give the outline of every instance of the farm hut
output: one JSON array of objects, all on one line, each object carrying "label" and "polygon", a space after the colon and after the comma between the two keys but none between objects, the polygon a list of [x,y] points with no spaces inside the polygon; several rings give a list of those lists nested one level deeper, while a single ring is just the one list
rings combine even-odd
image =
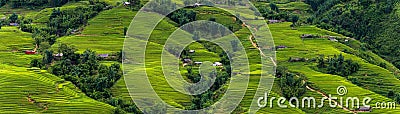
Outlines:
[{"label": "farm hut", "polygon": [[288,47],[281,45],[280,46],[276,46],[276,49],[283,49]]},{"label": "farm hut", "polygon": [[56,57],[62,57],[63,55],[63,53],[58,53],[53,55]]},{"label": "farm hut", "polygon": [[303,34],[302,33],[301,38],[313,38],[315,36],[311,34]]},{"label": "farm hut", "polygon": [[105,58],[109,57],[109,54],[99,54],[98,57]]},{"label": "farm hut", "polygon": [[195,62],[194,61],[195,65],[200,65],[204,62]]},{"label": "farm hut", "polygon": [[194,7],[198,7],[203,5],[204,4],[196,3],[192,6]]},{"label": "farm hut", "polygon": [[296,58],[290,57],[288,62],[305,62],[309,60],[306,58]]},{"label": "farm hut", "polygon": [[195,50],[189,50],[189,53],[195,53]]},{"label": "farm hut", "polygon": [[269,23],[279,23],[284,21],[278,20],[268,20]]},{"label": "farm hut", "polygon": [[124,2],[123,5],[126,6],[128,6],[132,4],[129,2]]},{"label": "farm hut", "polygon": [[19,24],[17,23],[11,23],[8,25],[13,26],[19,26]]},{"label": "farm hut", "polygon": [[53,55],[55,60],[61,60],[61,57],[63,57],[63,53],[58,53]]},{"label": "farm hut", "polygon": [[25,54],[31,55],[36,54],[36,52],[31,50],[27,50],[26,49]]},{"label": "farm hut", "polygon": [[80,31],[76,29],[73,30],[69,33],[74,34],[76,34]]},{"label": "farm hut", "polygon": [[216,62],[212,65],[215,66],[223,66],[223,64],[219,62]]},{"label": "farm hut", "polygon": [[339,41],[334,37],[329,36],[331,37],[328,38],[330,41],[337,42]]},{"label": "farm hut", "polygon": [[372,111],[372,107],[361,107],[356,110],[359,112],[371,112]]},{"label": "farm hut", "polygon": [[183,59],[183,63],[190,63],[191,65],[192,61],[191,59],[190,59]]}]

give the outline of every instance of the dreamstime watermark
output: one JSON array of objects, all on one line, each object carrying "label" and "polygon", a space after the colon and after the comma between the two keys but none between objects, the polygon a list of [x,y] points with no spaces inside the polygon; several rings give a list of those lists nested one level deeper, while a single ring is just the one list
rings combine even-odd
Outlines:
[{"label": "dreamstime watermark", "polygon": [[[343,108],[343,106],[347,108],[355,108],[357,109],[361,107],[371,107],[372,98],[368,97],[364,97],[360,99],[359,97],[349,97],[344,95],[346,95],[348,91],[346,87],[344,86],[338,86],[336,92],[339,97],[334,96],[330,94],[329,95],[325,95],[320,100],[319,98],[320,103],[317,103],[317,99],[313,97],[304,97],[302,98],[292,97],[288,100],[284,97],[280,97],[278,98],[274,97],[270,97],[269,101],[268,98],[268,93],[266,92],[264,96],[258,98],[258,106],[264,108],[264,107],[268,107],[267,105],[268,103],[270,108],[274,107],[275,102],[277,106],[281,108],[288,108],[289,106],[295,108],[319,108],[324,107],[324,106],[327,100],[328,101],[329,107],[334,108]],[[394,102],[376,102],[374,107],[372,108],[389,109],[395,109],[396,107],[396,103]]]}]

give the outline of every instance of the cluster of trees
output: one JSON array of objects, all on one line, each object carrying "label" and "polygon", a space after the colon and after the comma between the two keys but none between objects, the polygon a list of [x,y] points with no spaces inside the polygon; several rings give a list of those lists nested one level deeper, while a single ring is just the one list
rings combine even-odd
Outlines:
[{"label": "cluster of trees", "polygon": [[400,54],[398,50],[400,49],[397,45],[400,41],[400,34],[398,31],[400,24],[398,21],[400,18],[395,8],[399,1],[397,0],[349,0],[345,1],[341,0],[306,0],[305,3],[310,4],[315,13],[314,17],[310,17],[313,19],[313,23],[319,25],[317,26],[321,28],[326,29],[340,33],[350,37],[354,37],[359,40],[368,44],[365,46],[379,55],[385,59],[393,63],[396,67],[400,68],[400,60],[398,57]]},{"label": "cluster of trees", "polygon": [[16,23],[20,20],[17,19],[19,19],[19,15],[14,12],[8,19],[4,20],[1,21],[0,19],[0,30],[3,24]]},{"label": "cluster of trees", "polygon": [[104,10],[107,4],[103,2],[89,2],[92,4],[86,7],[78,6],[77,8],[64,10],[61,11],[59,8],[54,8],[51,13],[49,17],[49,21],[45,27],[34,27],[31,25],[32,21],[31,19],[27,19],[23,17],[18,19],[18,15],[14,16],[14,14],[9,18],[10,22],[20,22],[20,29],[25,32],[29,32],[32,33],[32,37],[35,41],[34,43],[40,52],[44,52],[45,50],[49,48],[55,43],[57,38],[62,36],[69,35],[72,31],[76,30],[87,23],[89,19],[95,17],[100,11]]},{"label": "cluster of trees", "polygon": [[68,30],[71,30],[76,29],[81,26],[86,24],[89,19],[94,17],[107,6],[107,4],[103,2],[97,2],[87,7],[83,7],[79,6],[78,7],[71,10],[64,10],[60,11],[60,9],[53,9],[49,19],[48,27],[51,28],[52,32],[51,34],[55,34],[58,36],[62,36],[67,34]]},{"label": "cluster of trees", "polygon": [[327,58],[325,61],[325,58],[322,54],[318,59],[318,68],[319,68],[325,71],[330,74],[333,74],[342,76],[346,77],[358,71],[360,67],[360,65],[350,59],[345,60],[343,55],[341,54],[338,56],[335,55],[335,56],[331,58]]},{"label": "cluster of trees", "polygon": [[289,72],[287,68],[283,66],[278,66],[276,70],[276,76],[278,80],[279,86],[281,90],[282,94],[285,98],[297,97],[298,98],[302,96],[306,91],[306,86],[307,84],[302,74],[298,74]]},{"label": "cluster of trees", "polygon": [[131,113],[140,114],[142,113],[136,105],[130,100],[125,100],[121,98],[114,98],[114,97],[109,99],[105,102],[115,107],[117,108],[114,110],[114,114],[125,114],[126,112]]},{"label": "cluster of trees", "polygon": [[[231,71],[230,62],[228,57],[226,53],[217,45],[211,42],[203,41],[198,41],[202,44],[211,52],[220,53],[221,62],[223,65],[225,70],[219,70],[210,72],[209,76],[204,76],[206,81],[207,85],[211,83],[211,77],[215,77],[215,81],[212,85],[208,90],[201,94],[192,96],[191,102],[192,102],[190,106],[186,107],[188,109],[192,110],[205,108],[210,106],[216,102],[221,95],[222,95],[225,90],[224,85],[225,84],[229,81],[231,75]],[[191,65],[188,69],[187,67],[188,74],[187,72],[187,77],[189,81],[195,83],[200,81],[201,79],[201,75],[200,75],[198,70],[195,70]],[[182,52],[181,57],[190,57],[190,54],[188,53],[188,49],[186,49]],[[189,87],[188,91],[193,92],[199,88]]]},{"label": "cluster of trees", "polygon": [[176,3],[171,1],[172,0],[153,0],[155,1],[151,1],[148,3],[149,9],[146,10],[148,10],[156,12],[164,15],[168,15],[168,14],[176,9],[177,9],[177,7]]},{"label": "cluster of trees", "polygon": [[[22,7],[29,8],[33,9],[39,7],[58,7],[63,5],[70,1],[68,0],[9,0],[10,6],[13,8],[20,8]],[[8,0],[1,0],[0,2],[0,6],[4,5],[7,1]],[[79,0],[74,0],[77,1],[81,1]]]},{"label": "cluster of trees", "polygon": [[110,88],[122,77],[122,73],[121,68],[119,64],[112,64],[111,66],[107,66],[100,63],[100,59],[95,52],[91,50],[87,50],[80,54],[76,53],[76,49],[65,44],[61,44],[58,49],[58,53],[63,53],[63,56],[56,59],[53,55],[53,51],[45,50],[43,54],[43,58],[41,60],[37,59],[33,59],[31,62],[31,67],[36,67],[48,69],[53,75],[59,76],[68,81],[70,81],[74,84],[88,96],[94,99],[106,102],[118,108],[118,110],[121,109],[127,112],[132,112],[136,113],[140,112],[134,103],[117,98],[113,98]]},{"label": "cluster of trees", "polygon": [[167,16],[169,18],[173,21],[177,23],[181,26],[187,23],[194,21],[196,21],[196,12],[195,12],[192,10],[178,9],[180,10],[175,11]]},{"label": "cluster of trees", "polygon": [[128,0],[128,2],[132,5],[129,5],[130,9],[134,10],[132,11],[137,11],[144,5],[141,4],[141,0]]},{"label": "cluster of trees", "polygon": [[7,0],[0,0],[0,7],[4,6],[7,2]]},{"label": "cluster of trees", "polygon": [[299,21],[299,16],[294,14],[289,13],[291,12],[283,11],[279,10],[279,7],[274,3],[270,3],[269,7],[267,6],[258,6],[259,13],[256,13],[255,15],[264,17],[265,19],[278,20],[283,20],[293,22],[293,26],[294,25]]},{"label": "cluster of trees", "polygon": [[[201,94],[192,96],[191,102],[193,103],[186,109],[194,110],[195,109],[202,109],[211,106],[215,102],[218,100],[219,96],[223,94],[221,91],[225,91],[223,87],[224,83],[225,85],[228,81],[230,77],[230,73],[229,73],[225,71],[214,71],[209,74],[210,76],[210,78],[212,74],[214,78],[215,76],[215,81],[212,85],[210,89]],[[187,78],[192,82],[199,82],[201,78],[200,74],[196,71],[194,71],[191,67],[187,69],[188,73]],[[189,91],[195,92],[193,91],[197,89],[189,87]],[[211,80],[209,79],[204,79],[207,80]]]}]

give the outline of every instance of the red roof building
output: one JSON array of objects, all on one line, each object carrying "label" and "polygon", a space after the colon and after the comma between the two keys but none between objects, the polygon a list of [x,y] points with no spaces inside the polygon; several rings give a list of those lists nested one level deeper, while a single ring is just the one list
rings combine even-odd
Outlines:
[{"label": "red roof building", "polygon": [[28,55],[36,54],[36,52],[34,51],[29,50],[25,51],[25,54],[30,54]]}]

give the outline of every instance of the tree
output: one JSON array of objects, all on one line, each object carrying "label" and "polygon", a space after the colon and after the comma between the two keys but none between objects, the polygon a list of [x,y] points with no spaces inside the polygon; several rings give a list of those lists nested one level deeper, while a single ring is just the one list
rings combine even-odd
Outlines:
[{"label": "tree", "polygon": [[396,93],[394,97],[394,100],[398,103],[400,103],[400,93]]},{"label": "tree", "polygon": [[39,52],[43,52],[51,47],[51,45],[47,42],[41,42],[39,46]]},{"label": "tree", "polygon": [[124,36],[128,35],[127,34],[128,28],[126,27],[124,27]]},{"label": "tree", "polygon": [[15,23],[18,19],[18,15],[14,12],[9,18],[9,19],[11,23]]},{"label": "tree", "polygon": [[295,97],[299,97],[303,95],[306,91],[306,83],[302,77],[297,75],[293,73],[286,72],[280,79],[279,77],[279,85],[284,97],[287,98]]},{"label": "tree", "polygon": [[34,60],[31,60],[30,66],[33,67],[39,67],[40,68],[41,67],[41,63],[40,60],[36,59],[32,59]]},{"label": "tree", "polygon": [[2,21],[0,21],[0,30],[2,27]]},{"label": "tree", "polygon": [[[332,74],[339,75],[347,78],[347,76],[358,71],[360,67],[359,64],[350,59],[345,60],[344,56],[341,54],[338,56],[335,55],[333,58],[328,58],[328,65],[326,69],[327,73]],[[323,58],[323,56],[322,55],[319,59],[318,57],[318,68],[324,69],[325,71],[325,62]]]},{"label": "tree", "polygon": [[196,12],[195,12],[191,10],[188,10],[180,9],[176,11],[171,14],[168,15],[169,18],[180,25],[181,26],[187,23],[194,21],[196,21],[196,14],[197,16]]},{"label": "tree", "polygon": [[121,50],[116,53],[117,60],[118,62],[122,62],[123,58],[123,56],[124,52]]},{"label": "tree", "polygon": [[283,66],[278,66],[276,69],[276,75],[274,75],[278,78],[279,78],[285,75],[285,73],[289,72],[288,71],[288,68]]},{"label": "tree", "polygon": [[54,59],[53,55],[53,51],[45,50],[43,55],[44,55],[42,62],[43,60],[43,64],[48,64],[52,63],[53,59]]},{"label": "tree", "polygon": [[211,17],[207,20],[210,21],[216,22],[216,18],[215,17]]},{"label": "tree", "polygon": [[76,49],[73,47],[71,47],[65,44],[61,44],[58,49],[58,53],[62,53],[63,55],[62,59],[64,60],[69,59],[71,61],[77,61],[78,57],[75,53]]},{"label": "tree", "polygon": [[274,3],[270,3],[270,7],[272,11],[273,9],[275,12],[279,12],[279,7]]},{"label": "tree", "polygon": [[133,10],[137,11],[138,10],[141,8],[141,0],[130,0],[132,5],[133,5]]},{"label": "tree", "polygon": [[292,15],[291,18],[291,20],[294,26],[295,26],[299,19],[299,16],[297,15]]},{"label": "tree", "polygon": [[320,55],[320,57],[318,57],[318,62],[317,60],[318,64],[318,67],[321,68],[325,68],[326,67],[325,64],[325,59],[324,61],[325,57],[324,55]]}]

